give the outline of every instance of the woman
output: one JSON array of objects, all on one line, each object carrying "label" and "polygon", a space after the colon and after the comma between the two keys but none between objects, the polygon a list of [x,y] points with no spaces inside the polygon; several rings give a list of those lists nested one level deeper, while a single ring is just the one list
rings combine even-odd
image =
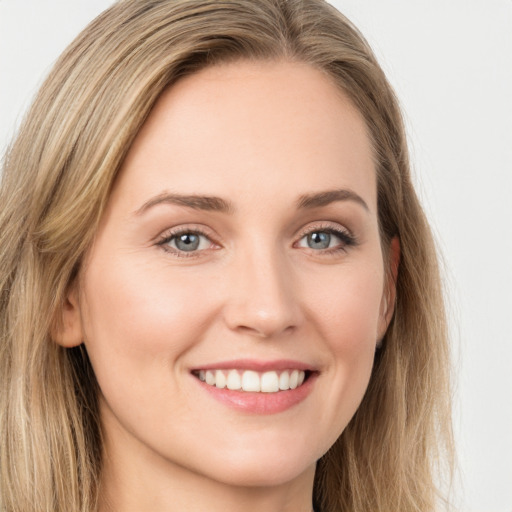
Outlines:
[{"label": "woman", "polygon": [[438,463],[450,451],[448,357],[440,281],[430,232],[410,181],[406,144],[399,110],[391,88],[361,34],[333,8],[319,0],[154,1],[124,0],[96,19],[64,53],[40,92],[6,159],[0,198],[1,324],[1,503],[3,511],[107,510],[432,511],[437,504]]}]

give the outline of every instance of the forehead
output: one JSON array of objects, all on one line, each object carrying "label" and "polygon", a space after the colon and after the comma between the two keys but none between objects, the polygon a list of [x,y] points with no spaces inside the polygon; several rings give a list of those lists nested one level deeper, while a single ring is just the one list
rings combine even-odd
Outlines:
[{"label": "forehead", "polygon": [[123,165],[114,193],[122,192],[135,202],[140,198],[166,190],[240,198],[256,192],[285,201],[289,194],[291,200],[302,194],[333,188],[349,188],[365,197],[370,206],[376,204],[375,175],[371,146],[363,118],[345,94],[322,72],[304,63],[284,62],[248,62],[244,61],[210,67],[183,79],[163,93],[134,142]]}]

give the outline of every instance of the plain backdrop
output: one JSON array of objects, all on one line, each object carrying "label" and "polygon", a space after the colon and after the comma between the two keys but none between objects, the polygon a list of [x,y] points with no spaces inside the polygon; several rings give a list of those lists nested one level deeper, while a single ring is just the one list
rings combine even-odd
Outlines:
[{"label": "plain backdrop", "polygon": [[[512,0],[332,0],[334,4],[359,27],[374,49],[401,101],[405,114],[417,187],[433,225],[445,263],[445,278],[450,310],[456,378],[454,421],[460,468],[455,490],[460,509],[466,512],[512,512],[512,101]],[[38,86],[58,55],[82,28],[113,1],[107,0],[0,0],[0,150],[2,154]]]}]

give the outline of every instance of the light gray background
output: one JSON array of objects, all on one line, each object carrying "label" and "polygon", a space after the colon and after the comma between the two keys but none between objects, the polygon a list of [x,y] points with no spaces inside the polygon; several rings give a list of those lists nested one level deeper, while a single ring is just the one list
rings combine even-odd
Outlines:
[{"label": "light gray background", "polygon": [[[432,221],[444,258],[457,375],[455,425],[461,472],[454,490],[463,512],[512,512],[512,198],[512,0],[332,0],[364,33],[373,47],[397,92],[405,111],[418,190]],[[2,154],[31,98],[57,56],[85,24],[110,4],[111,0],[0,0],[0,150]]]}]

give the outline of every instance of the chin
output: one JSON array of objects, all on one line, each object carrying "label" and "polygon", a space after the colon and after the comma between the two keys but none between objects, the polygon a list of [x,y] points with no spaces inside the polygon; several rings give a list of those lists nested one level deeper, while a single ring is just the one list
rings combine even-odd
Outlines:
[{"label": "chin", "polygon": [[217,460],[214,467],[210,469],[210,477],[225,484],[240,487],[268,487],[282,485],[297,479],[302,475],[315,470],[317,457],[302,453],[298,450],[292,451],[288,450],[276,449],[269,453],[267,450],[243,451],[233,449]]},{"label": "chin", "polygon": [[309,466],[294,466],[286,464],[277,464],[266,462],[268,463],[251,466],[251,465],[236,466],[232,468],[228,467],[223,469],[220,475],[215,476],[217,480],[229,486],[244,487],[271,487],[284,485],[295,480],[310,470],[314,471],[316,464]]}]

